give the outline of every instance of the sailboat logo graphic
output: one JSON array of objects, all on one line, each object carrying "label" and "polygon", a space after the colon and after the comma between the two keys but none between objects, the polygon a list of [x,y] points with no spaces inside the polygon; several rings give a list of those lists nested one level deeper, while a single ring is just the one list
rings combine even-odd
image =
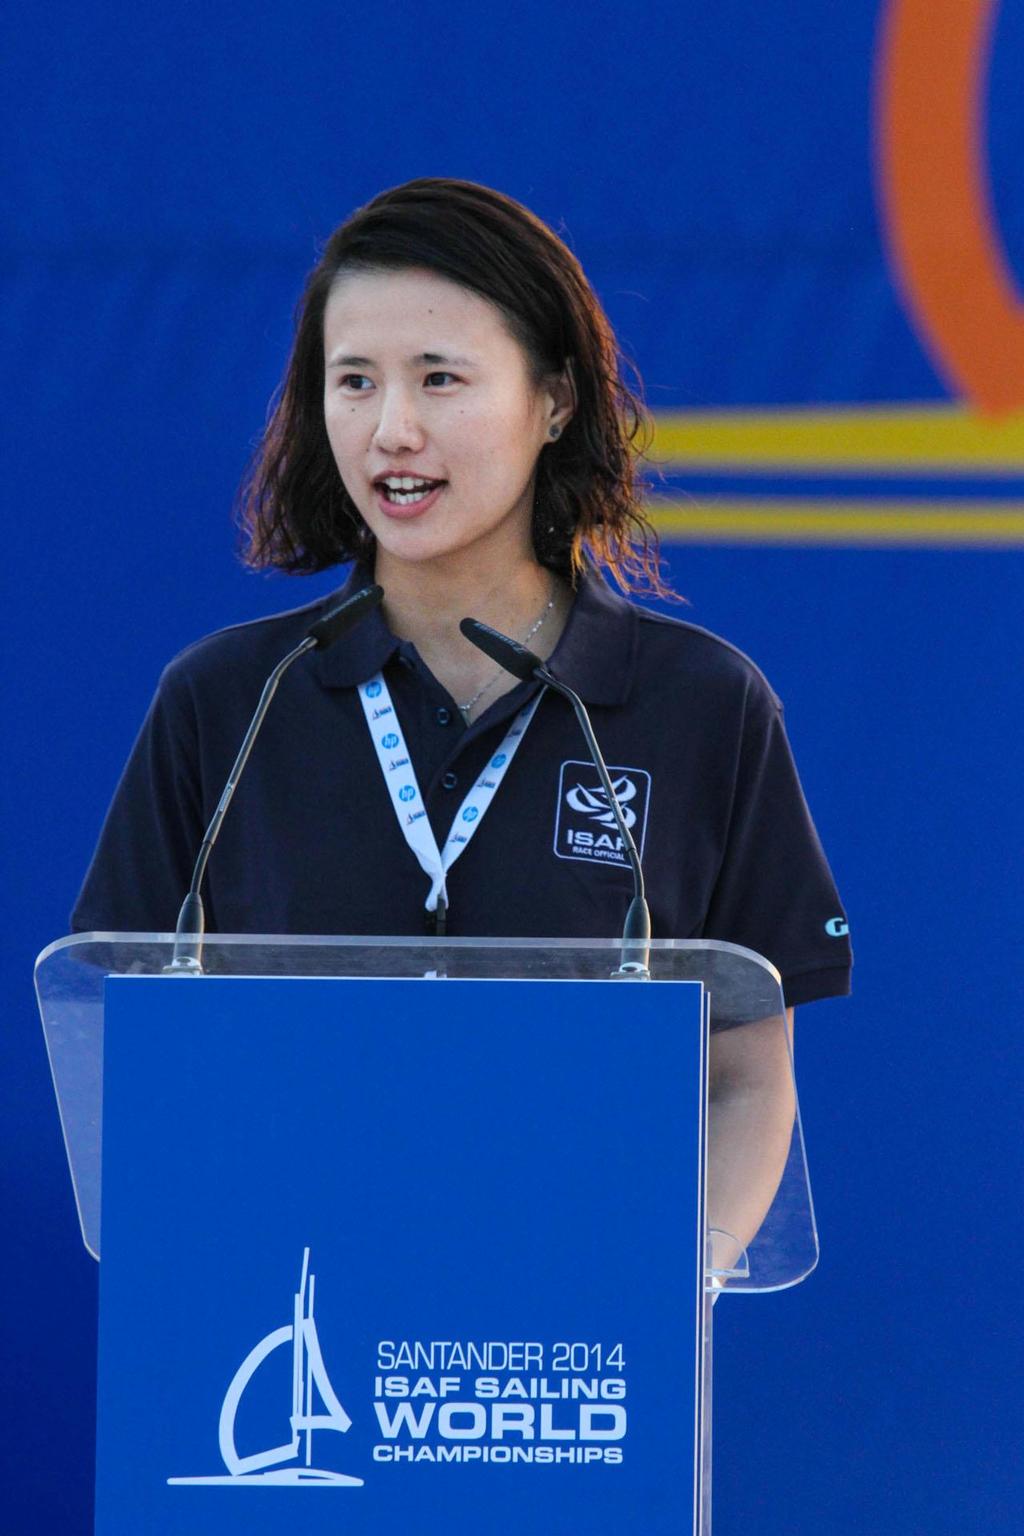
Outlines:
[{"label": "sailboat logo graphic", "polygon": [[[219,1446],[227,1474],[167,1478],[170,1485],[271,1486],[363,1486],[363,1479],[312,1466],[313,1430],[332,1430],[345,1433],[352,1421],[335,1394],[324,1365],[314,1318],[315,1276],[309,1273],[309,1248],[303,1254],[300,1287],[294,1298],[293,1321],[267,1334],[252,1349],[239,1366],[225,1394],[219,1418]],[[291,1439],[272,1448],[242,1456],[236,1449],[234,1427],[239,1403],[251,1379],[269,1355],[289,1344],[292,1348]],[[325,1411],[313,1413],[314,1387]],[[299,1461],[304,1451],[304,1464],[287,1465]]]}]

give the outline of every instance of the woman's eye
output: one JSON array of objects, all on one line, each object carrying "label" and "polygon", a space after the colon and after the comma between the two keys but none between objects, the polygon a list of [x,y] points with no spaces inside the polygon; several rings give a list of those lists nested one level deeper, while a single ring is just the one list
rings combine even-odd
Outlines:
[{"label": "woman's eye", "polygon": [[428,385],[432,385],[436,387],[443,387],[447,383],[455,380],[455,376],[448,372],[438,371],[428,375],[426,381]]},{"label": "woman's eye", "polygon": [[367,376],[358,374],[345,374],[338,380],[341,387],[354,389],[358,392],[365,392],[364,386],[369,387],[371,383]]}]

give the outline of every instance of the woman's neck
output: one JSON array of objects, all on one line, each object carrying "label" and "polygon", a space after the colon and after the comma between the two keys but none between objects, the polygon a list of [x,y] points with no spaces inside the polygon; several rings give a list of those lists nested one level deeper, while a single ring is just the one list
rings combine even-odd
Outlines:
[{"label": "woman's neck", "polygon": [[570,587],[527,555],[497,573],[491,560],[481,569],[470,559],[419,562],[397,561],[378,550],[374,577],[384,589],[384,611],[393,634],[414,644],[422,659],[460,706],[483,690],[467,718],[475,718],[517,683],[460,634],[459,622],[470,616],[522,642],[530,633],[529,646],[544,658],[550,655],[563,629],[572,600]]}]

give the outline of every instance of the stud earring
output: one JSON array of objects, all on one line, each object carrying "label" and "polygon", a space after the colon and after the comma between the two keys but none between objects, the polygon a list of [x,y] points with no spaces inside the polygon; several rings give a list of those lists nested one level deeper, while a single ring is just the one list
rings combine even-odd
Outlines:
[{"label": "stud earring", "polygon": [[549,438],[553,440],[557,439],[561,433],[561,428],[557,425],[552,425],[549,430]]}]

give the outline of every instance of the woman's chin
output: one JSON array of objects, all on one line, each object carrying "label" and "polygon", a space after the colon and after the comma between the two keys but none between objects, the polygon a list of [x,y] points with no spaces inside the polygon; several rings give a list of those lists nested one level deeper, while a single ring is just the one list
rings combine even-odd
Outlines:
[{"label": "woman's chin", "polygon": [[495,537],[495,530],[467,532],[464,536],[453,533],[453,529],[411,523],[381,526],[376,519],[372,531],[375,535],[378,553],[387,562],[421,565],[471,561],[504,569],[516,564],[515,556],[507,538]]}]

